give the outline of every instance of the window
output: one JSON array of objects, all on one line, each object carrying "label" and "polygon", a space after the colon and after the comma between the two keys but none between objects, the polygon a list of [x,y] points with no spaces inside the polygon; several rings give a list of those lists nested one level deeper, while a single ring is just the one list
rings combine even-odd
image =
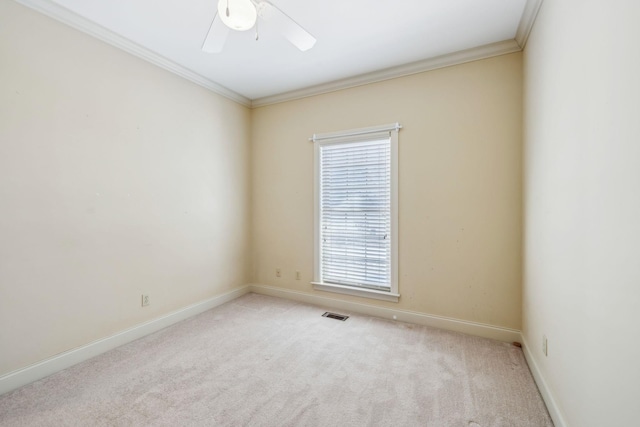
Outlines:
[{"label": "window", "polygon": [[397,135],[401,125],[396,124],[332,133],[314,135],[312,139],[315,146],[315,270],[313,285],[316,289],[398,302],[397,262]]}]

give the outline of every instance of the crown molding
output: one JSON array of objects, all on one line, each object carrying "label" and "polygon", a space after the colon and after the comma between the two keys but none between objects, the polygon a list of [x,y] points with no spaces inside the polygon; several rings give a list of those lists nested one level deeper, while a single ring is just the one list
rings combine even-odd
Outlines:
[{"label": "crown molding", "polygon": [[242,105],[253,108],[294,100],[383,81],[483,59],[521,51],[525,45],[543,0],[527,0],[516,34],[515,39],[494,43],[377,71],[274,95],[251,100],[164,57],[81,16],[49,0],[14,0],[17,2],[52,18],[164,69]]},{"label": "crown molding", "polygon": [[516,34],[515,41],[517,42],[521,49],[524,49],[527,41],[536,19],[538,13],[544,0],[527,0]]},{"label": "crown molding", "polygon": [[247,98],[180,65],[158,54],[87,19],[49,0],[14,0],[17,2],[98,39],[173,73],[220,95],[246,106],[251,106],[251,101]]},{"label": "crown molding", "polygon": [[497,56],[517,52],[523,50],[515,40],[504,41],[485,45],[399,66],[322,84],[271,96],[255,99],[251,103],[252,108],[264,106],[346,89],[382,81],[424,72]]}]

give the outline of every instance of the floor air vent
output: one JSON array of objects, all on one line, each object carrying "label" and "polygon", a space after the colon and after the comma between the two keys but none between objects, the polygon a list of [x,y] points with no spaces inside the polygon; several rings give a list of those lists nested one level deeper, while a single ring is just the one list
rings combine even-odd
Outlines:
[{"label": "floor air vent", "polygon": [[329,312],[325,312],[322,316],[343,321],[347,320],[349,317],[349,316],[342,315],[334,313]]}]

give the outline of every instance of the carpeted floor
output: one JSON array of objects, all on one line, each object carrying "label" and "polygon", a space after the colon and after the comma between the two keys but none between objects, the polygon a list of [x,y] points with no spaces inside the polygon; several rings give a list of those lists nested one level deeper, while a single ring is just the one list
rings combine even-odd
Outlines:
[{"label": "carpeted floor", "polygon": [[356,315],[344,322],[320,316],[326,309],[256,294],[248,294],[243,297],[0,397],[0,426],[380,426],[541,427],[553,425],[519,348],[504,343],[416,325]]}]

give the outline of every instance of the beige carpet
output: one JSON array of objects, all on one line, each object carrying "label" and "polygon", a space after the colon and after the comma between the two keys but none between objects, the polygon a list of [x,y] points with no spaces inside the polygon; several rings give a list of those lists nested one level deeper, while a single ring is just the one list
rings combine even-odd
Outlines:
[{"label": "beige carpet", "polygon": [[344,322],[320,316],[325,309],[255,294],[248,294],[229,303],[0,397],[0,425],[5,426],[346,426],[444,426],[476,427],[505,426],[553,426],[520,349],[505,343],[409,324],[356,315]]}]

